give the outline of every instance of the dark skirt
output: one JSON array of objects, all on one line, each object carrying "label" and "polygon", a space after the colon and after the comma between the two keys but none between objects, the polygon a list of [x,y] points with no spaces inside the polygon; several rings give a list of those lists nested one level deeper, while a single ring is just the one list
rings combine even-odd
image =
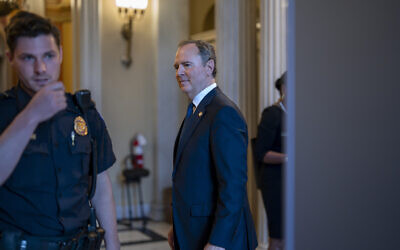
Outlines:
[{"label": "dark skirt", "polygon": [[261,170],[261,190],[265,208],[266,210],[268,225],[269,236],[272,238],[282,239],[282,216],[283,212],[282,195],[282,166],[280,165],[268,166],[264,165]]}]

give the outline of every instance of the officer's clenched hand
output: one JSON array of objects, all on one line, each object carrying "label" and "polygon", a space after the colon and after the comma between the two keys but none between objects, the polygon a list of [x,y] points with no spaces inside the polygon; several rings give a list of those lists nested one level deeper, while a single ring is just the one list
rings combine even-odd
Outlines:
[{"label": "officer's clenched hand", "polygon": [[66,99],[64,91],[64,87],[62,82],[55,82],[47,85],[40,89],[33,97],[26,109],[30,111],[33,116],[34,120],[35,120],[39,123],[50,118],[60,111],[66,108],[67,104],[66,103]]}]

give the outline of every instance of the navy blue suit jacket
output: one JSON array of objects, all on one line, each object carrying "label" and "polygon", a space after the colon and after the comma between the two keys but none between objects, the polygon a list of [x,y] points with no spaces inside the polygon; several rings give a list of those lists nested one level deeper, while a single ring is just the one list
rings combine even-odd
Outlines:
[{"label": "navy blue suit jacket", "polygon": [[256,235],[248,201],[246,184],[247,180],[247,147],[248,143],[247,126],[237,106],[216,87],[205,96],[192,116],[183,122],[176,140],[174,150],[173,189],[173,219],[176,249],[185,250],[192,250],[203,249],[208,242],[214,245],[230,250],[236,250],[255,249],[257,245]]}]

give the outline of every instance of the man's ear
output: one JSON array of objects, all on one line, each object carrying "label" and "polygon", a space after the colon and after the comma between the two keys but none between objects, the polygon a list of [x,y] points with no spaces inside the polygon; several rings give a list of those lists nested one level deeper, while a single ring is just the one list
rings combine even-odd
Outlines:
[{"label": "man's ear", "polygon": [[214,60],[208,60],[206,64],[207,73],[208,73],[211,77],[214,70],[215,66],[215,64]]}]

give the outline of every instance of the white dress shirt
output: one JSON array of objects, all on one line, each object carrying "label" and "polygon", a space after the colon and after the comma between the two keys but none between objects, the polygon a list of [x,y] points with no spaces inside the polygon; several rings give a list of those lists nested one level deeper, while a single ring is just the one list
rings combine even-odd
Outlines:
[{"label": "white dress shirt", "polygon": [[193,105],[194,103],[193,113],[194,113],[196,109],[205,96],[211,91],[218,86],[217,85],[215,82],[204,89],[199,93],[196,95],[192,101]]}]

